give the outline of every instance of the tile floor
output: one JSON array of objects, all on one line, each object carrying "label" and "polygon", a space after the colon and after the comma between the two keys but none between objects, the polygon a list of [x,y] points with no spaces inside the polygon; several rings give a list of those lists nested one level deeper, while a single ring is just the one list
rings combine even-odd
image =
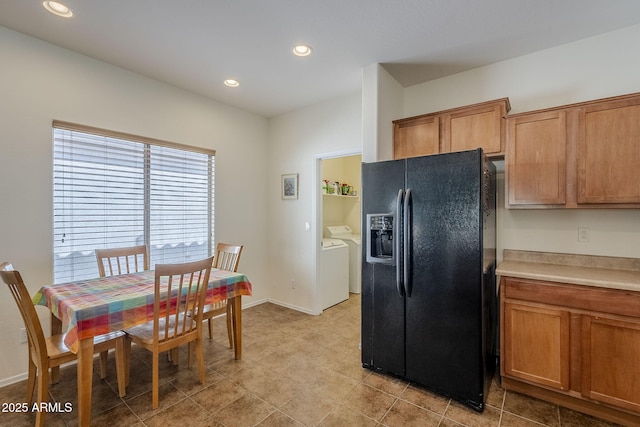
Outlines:
[{"label": "tile floor", "polygon": [[[564,408],[503,390],[494,382],[484,413],[480,414],[457,403],[405,382],[368,371],[361,367],[359,349],[360,297],[353,294],[348,301],[331,308],[319,316],[312,316],[267,303],[243,311],[243,360],[235,361],[228,345],[223,319],[216,319],[214,340],[205,342],[205,358],[207,366],[207,381],[203,386],[197,381],[197,372],[186,367],[186,353],[182,353],[178,368],[164,360],[161,369],[160,408],[151,410],[151,371],[149,353],[134,347],[130,384],[125,399],[118,398],[113,355],[109,360],[109,377],[105,381],[94,375],[92,426],[223,426],[232,427],[255,426],[267,427],[308,426],[506,426],[610,426],[615,425]],[[76,404],[75,365],[62,370],[61,381],[50,389],[51,398],[57,402]],[[29,414],[0,413],[0,426],[33,426],[35,417]],[[0,388],[0,403],[23,401],[25,382]],[[77,414],[75,409],[68,413],[48,414],[47,426],[77,426]]]}]

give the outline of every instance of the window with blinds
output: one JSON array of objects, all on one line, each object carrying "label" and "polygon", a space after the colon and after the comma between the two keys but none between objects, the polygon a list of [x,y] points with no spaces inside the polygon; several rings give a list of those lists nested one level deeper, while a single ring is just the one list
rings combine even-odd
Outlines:
[{"label": "window with blinds", "polygon": [[53,178],[54,282],[58,283],[99,276],[94,252],[95,248],[112,248],[147,244],[151,266],[157,263],[181,263],[205,258],[211,255],[214,239],[214,186],[215,152],[124,134],[60,122],[53,122]]}]

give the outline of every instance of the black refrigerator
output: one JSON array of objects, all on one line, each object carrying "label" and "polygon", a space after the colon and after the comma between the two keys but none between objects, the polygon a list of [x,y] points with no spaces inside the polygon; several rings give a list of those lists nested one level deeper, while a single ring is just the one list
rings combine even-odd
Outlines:
[{"label": "black refrigerator", "polygon": [[497,307],[495,281],[495,168],[480,149],[469,151],[362,164],[363,251],[362,276],[362,326],[361,343],[363,367],[409,380],[435,392],[452,398],[479,411],[483,410],[490,383],[496,367],[496,319]]}]

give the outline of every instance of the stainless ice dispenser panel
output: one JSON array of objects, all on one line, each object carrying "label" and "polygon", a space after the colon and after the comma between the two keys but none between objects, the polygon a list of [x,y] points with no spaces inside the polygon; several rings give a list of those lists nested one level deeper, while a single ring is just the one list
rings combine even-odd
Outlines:
[{"label": "stainless ice dispenser panel", "polygon": [[394,236],[395,215],[390,213],[385,214],[367,214],[367,222],[368,226],[367,235],[367,252],[366,261],[369,263],[379,263],[395,265],[395,260],[394,251],[396,250]]}]

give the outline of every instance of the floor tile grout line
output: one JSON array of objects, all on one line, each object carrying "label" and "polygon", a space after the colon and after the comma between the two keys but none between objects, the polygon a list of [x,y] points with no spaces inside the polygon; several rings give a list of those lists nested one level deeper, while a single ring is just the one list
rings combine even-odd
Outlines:
[{"label": "floor tile grout line", "polygon": [[441,418],[438,424],[440,426],[446,417],[445,418],[445,413],[446,415],[448,409],[451,404],[451,399],[449,399],[445,408],[442,413]]},{"label": "floor tile grout line", "polygon": [[399,401],[399,397],[395,397],[395,399],[391,405],[387,409],[378,422],[379,424],[383,424],[384,425],[383,421],[387,415],[398,401]]},{"label": "floor tile grout line", "polygon": [[506,391],[504,391],[502,395],[502,402],[500,408],[500,415],[499,419],[498,426],[499,427],[502,425],[502,420],[504,413],[504,408],[506,397]]},{"label": "floor tile grout line", "polygon": [[124,406],[126,406],[136,418],[137,419],[144,425],[146,426],[147,425],[138,414],[138,413],[133,410],[125,400],[121,398],[123,402]]}]

